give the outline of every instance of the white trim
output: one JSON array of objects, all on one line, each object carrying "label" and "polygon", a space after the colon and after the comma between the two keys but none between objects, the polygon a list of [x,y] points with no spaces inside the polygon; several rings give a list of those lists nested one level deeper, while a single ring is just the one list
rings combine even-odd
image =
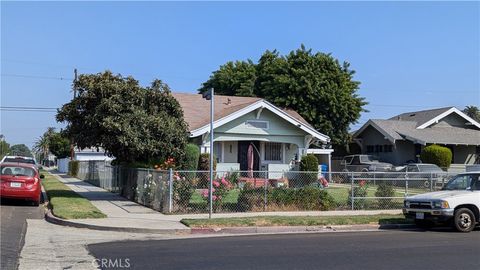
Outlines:
[{"label": "white trim", "polygon": [[371,126],[381,133],[381,134],[385,136],[385,138],[394,144],[396,140],[390,135],[381,128],[374,122],[370,119],[358,130],[353,134],[353,137],[357,137],[358,136],[369,126]]},{"label": "white trim", "polygon": [[[278,116],[290,123],[296,126],[302,130],[323,142],[329,142],[330,138],[314,129],[313,127],[307,126],[285,112],[284,112],[270,103],[264,100],[260,100],[244,108],[222,118],[215,121],[213,125],[214,129],[223,125],[227,123],[248,113],[260,108],[267,108]],[[209,131],[210,123],[200,128],[191,131],[191,137],[197,137]]]},{"label": "white trim", "polygon": [[222,155],[221,162],[224,163],[225,161],[224,162],[225,152],[225,141],[221,141],[221,145],[222,149],[221,153]]},{"label": "white trim", "polygon": [[327,154],[329,155],[334,152],[334,149],[307,149],[307,154]]},{"label": "white trim", "polygon": [[452,113],[456,113],[472,124],[478,128],[480,128],[480,123],[479,123],[458,109],[454,107],[451,108],[438,116],[437,116],[425,123],[417,127],[417,129],[423,129],[432,125],[433,124],[438,123],[438,121],[439,121]]}]

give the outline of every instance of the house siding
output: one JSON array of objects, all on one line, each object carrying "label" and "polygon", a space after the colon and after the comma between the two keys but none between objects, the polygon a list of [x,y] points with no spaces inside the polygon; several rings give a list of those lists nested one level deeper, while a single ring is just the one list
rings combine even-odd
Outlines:
[{"label": "house siding", "polygon": [[477,156],[475,152],[476,152],[476,146],[469,146],[460,145],[453,147],[454,157],[453,163],[460,164],[474,164],[475,161]]},{"label": "house siding", "polygon": [[395,152],[395,147],[392,152],[367,152],[367,146],[370,145],[374,146],[377,145],[393,145],[389,140],[385,139],[384,135],[377,130],[371,126],[368,126],[364,131],[361,136],[362,140],[362,154],[371,154],[376,156],[382,161],[392,163],[397,163]]}]

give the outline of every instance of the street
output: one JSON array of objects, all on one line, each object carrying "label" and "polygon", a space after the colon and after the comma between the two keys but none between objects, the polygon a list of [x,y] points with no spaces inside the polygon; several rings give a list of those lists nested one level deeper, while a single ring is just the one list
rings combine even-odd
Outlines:
[{"label": "street", "polygon": [[102,269],[113,269],[128,266],[132,269],[274,269],[401,269],[480,269],[479,245],[480,241],[480,229],[466,235],[446,229],[440,229],[433,231],[394,231],[314,234],[266,235],[154,241],[137,241],[102,243],[88,246],[89,251],[95,256],[100,265],[104,262]]},{"label": "street", "polygon": [[0,206],[1,220],[1,270],[13,269],[17,269],[18,263],[18,258],[24,242],[24,238],[27,227],[26,219],[39,219],[43,218],[43,211],[42,209],[43,205],[36,207],[32,206],[28,202],[16,200],[9,200],[3,199]]}]

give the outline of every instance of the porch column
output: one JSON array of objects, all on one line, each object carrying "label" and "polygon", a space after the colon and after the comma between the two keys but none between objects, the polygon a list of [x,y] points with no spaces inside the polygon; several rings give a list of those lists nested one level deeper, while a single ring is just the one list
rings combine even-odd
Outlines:
[{"label": "porch column", "polygon": [[331,175],[331,153],[328,153],[328,177],[327,179],[330,183]]}]

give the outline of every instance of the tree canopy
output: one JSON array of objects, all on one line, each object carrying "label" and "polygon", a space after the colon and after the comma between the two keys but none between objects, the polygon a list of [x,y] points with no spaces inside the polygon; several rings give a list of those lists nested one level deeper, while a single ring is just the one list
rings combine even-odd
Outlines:
[{"label": "tree canopy", "polygon": [[480,122],[480,109],[478,107],[474,106],[466,106],[463,111],[466,114],[473,119],[478,122]]},{"label": "tree canopy", "polygon": [[29,148],[24,144],[17,144],[10,147],[9,155],[14,155],[21,156],[32,157],[32,154]]},{"label": "tree canopy", "polygon": [[183,117],[183,112],[177,100],[172,96],[168,85],[159,80],[154,80],[149,88],[140,86],[138,81],[131,77],[124,77],[119,74],[115,75],[108,71],[96,74],[81,74],[74,85],[79,94],[57,112],[57,121],[68,123],[64,133],[80,148],[99,147],[104,148],[108,155],[112,155],[120,162],[140,162],[161,161],[171,157],[181,161],[184,156],[184,150],[188,137],[188,129]]},{"label": "tree canopy", "polygon": [[4,136],[2,135],[4,134],[0,134],[0,159],[2,158],[9,153],[10,149],[10,144],[6,141]]},{"label": "tree canopy", "polygon": [[341,63],[330,54],[318,52],[314,53],[311,49],[307,49],[302,45],[299,49],[292,51],[287,55],[281,55],[275,50],[265,52],[256,64],[250,60],[244,61],[228,62],[212,73],[211,77],[202,86],[199,90],[200,94],[212,87],[218,94],[242,96],[254,96],[263,98],[279,107],[287,107],[295,110],[318,130],[331,138],[333,144],[342,146],[347,144],[350,140],[349,131],[350,124],[356,123],[363,111],[363,106],[367,104],[364,99],[357,94],[360,82],[354,80],[353,76],[355,72],[351,70],[348,62]]}]

